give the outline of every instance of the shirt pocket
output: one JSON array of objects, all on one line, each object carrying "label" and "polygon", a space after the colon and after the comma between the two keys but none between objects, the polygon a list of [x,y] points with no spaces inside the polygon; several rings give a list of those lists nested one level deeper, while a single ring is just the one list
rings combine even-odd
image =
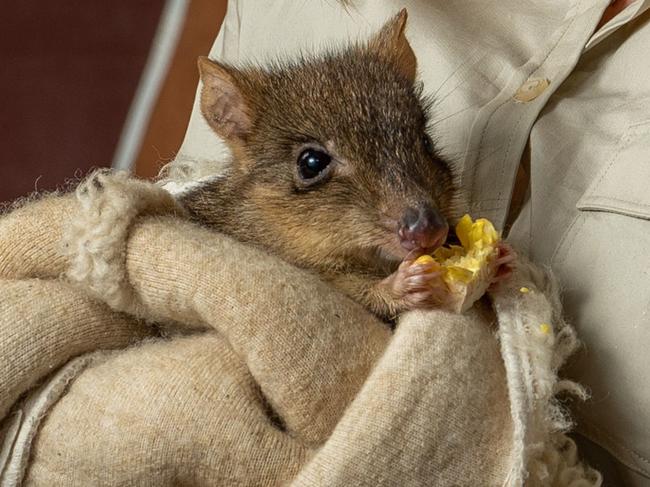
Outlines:
[{"label": "shirt pocket", "polygon": [[650,119],[627,126],[606,165],[599,172],[596,177],[576,203],[576,213],[566,230],[551,258],[551,266],[561,265],[586,248],[605,247],[615,242],[627,239],[625,233],[630,227],[639,228],[647,243],[650,238]]},{"label": "shirt pocket", "polygon": [[577,209],[583,211],[600,211],[614,213],[643,219],[650,220],[650,120],[631,125],[623,135],[616,151],[609,164],[602,170],[577,203]]}]

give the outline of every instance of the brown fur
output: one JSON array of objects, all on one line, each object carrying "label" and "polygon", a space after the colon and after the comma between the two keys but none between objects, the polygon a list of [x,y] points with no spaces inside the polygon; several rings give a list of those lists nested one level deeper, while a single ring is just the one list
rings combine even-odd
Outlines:
[{"label": "brown fur", "polygon": [[[213,129],[226,140],[233,152],[233,162],[225,175],[185,196],[184,203],[196,220],[245,241],[266,248],[296,265],[311,269],[380,316],[389,317],[418,303],[408,299],[388,278],[406,255],[397,237],[397,225],[406,208],[425,201],[451,219],[454,193],[449,166],[434,152],[426,133],[428,107],[415,83],[415,57],[403,34],[407,15],[404,10],[368,42],[310,59],[306,57],[290,63],[278,63],[266,68],[255,67],[237,68],[203,59],[199,63],[204,86],[201,99],[202,112]],[[323,147],[338,161],[330,179],[307,189],[297,180],[297,157],[305,144]]]}]

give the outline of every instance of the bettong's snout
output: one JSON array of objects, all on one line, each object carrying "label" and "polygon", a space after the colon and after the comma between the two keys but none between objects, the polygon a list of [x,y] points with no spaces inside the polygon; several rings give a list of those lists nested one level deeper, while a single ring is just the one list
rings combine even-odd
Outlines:
[{"label": "bettong's snout", "polygon": [[434,249],[443,245],[448,235],[449,227],[447,223],[438,210],[427,203],[422,203],[414,207],[410,207],[406,209],[401,219],[398,233],[402,247],[410,251],[416,249]]}]

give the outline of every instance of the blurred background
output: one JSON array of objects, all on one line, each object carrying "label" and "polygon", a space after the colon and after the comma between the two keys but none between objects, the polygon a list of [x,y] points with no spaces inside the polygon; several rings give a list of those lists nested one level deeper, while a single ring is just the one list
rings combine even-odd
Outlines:
[{"label": "blurred background", "polygon": [[172,159],[181,144],[189,118],[198,80],[196,60],[199,55],[207,55],[220,27],[226,8],[227,0],[132,0],[128,2],[110,2],[95,0],[61,2],[25,1],[4,3],[0,45],[1,75],[0,146],[4,149],[0,165],[0,203],[39,190],[52,190],[65,184],[66,180],[83,175],[91,168],[112,166],[130,170],[143,177],[155,176],[162,165]]}]

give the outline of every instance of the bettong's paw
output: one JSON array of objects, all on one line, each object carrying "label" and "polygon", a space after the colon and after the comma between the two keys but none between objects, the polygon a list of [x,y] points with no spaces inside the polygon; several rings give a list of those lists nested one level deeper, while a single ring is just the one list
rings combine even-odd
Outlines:
[{"label": "bettong's paw", "polygon": [[384,282],[393,298],[401,303],[405,309],[429,309],[438,308],[451,309],[458,297],[453,295],[442,278],[444,270],[434,261],[415,263],[418,255],[408,255],[400,265],[398,270],[385,279]]},{"label": "bettong's paw", "polygon": [[512,276],[513,270],[516,265],[517,254],[509,244],[502,241],[497,244],[497,250],[498,252],[495,263],[496,268],[496,272],[491,282],[489,290],[494,290],[500,283],[506,281]]}]

